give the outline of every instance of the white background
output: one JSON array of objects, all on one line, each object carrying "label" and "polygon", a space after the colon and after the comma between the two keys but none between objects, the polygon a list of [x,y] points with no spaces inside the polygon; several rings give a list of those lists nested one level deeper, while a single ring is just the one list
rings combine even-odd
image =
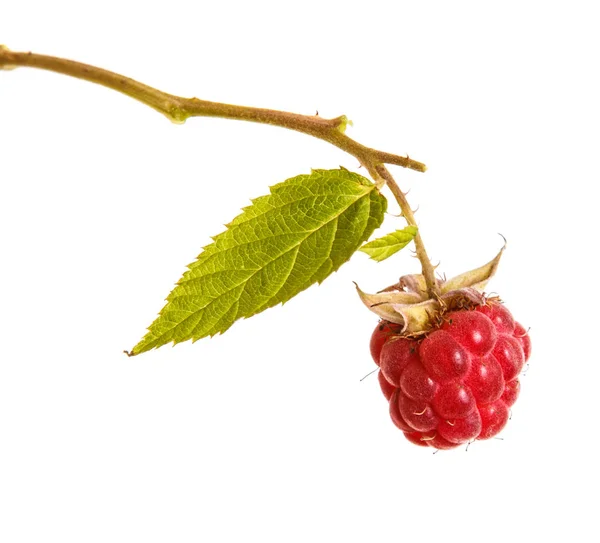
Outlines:
[{"label": "white background", "polygon": [[[113,70],[175,94],[331,117],[346,113],[355,123],[348,134],[365,144],[418,159],[430,166],[426,175],[393,168],[414,207],[430,255],[448,277],[491,260],[506,236],[509,244],[500,270],[490,286],[531,332],[534,353],[504,438],[436,454],[409,444],[391,422],[375,376],[359,380],[374,368],[367,345],[376,320],[357,300],[352,281],[373,292],[420,268],[408,251],[378,265],[358,253],[337,274],[288,303],[233,326],[224,336],[161,349],[129,360],[122,352],[137,343],[186,266],[243,206],[277,182],[313,168],[357,167],[356,160],[323,142],[280,129],[224,120],[192,119],[178,127],[146,107],[112,91],[59,75],[26,68],[0,74],[0,538],[4,542],[331,542],[564,540],[597,542],[598,434],[598,364],[596,270],[599,124],[598,33],[593,2],[204,2],[19,1],[1,3],[0,41],[12,48],[71,58]],[[390,215],[383,226],[387,232],[403,224]]]}]

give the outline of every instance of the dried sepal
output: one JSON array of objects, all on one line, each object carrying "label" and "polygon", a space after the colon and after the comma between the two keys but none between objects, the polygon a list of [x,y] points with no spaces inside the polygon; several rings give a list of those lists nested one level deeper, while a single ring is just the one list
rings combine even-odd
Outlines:
[{"label": "dried sepal", "polygon": [[435,298],[429,298],[424,277],[418,274],[408,275],[401,277],[399,282],[375,294],[366,293],[356,286],[360,298],[367,307],[381,318],[393,323],[402,325],[401,335],[418,335],[439,324],[445,312],[455,310],[465,309],[484,304],[486,300],[483,290],[491,277],[495,274],[504,250],[504,246],[495,258],[483,266],[457,276],[447,281],[438,281],[441,295]]},{"label": "dried sepal", "polygon": [[356,284],[357,293],[367,308],[374,312],[381,318],[393,323],[404,325],[405,320],[401,313],[395,308],[403,306],[411,306],[417,304],[422,301],[417,294],[398,290],[387,290],[372,294],[365,293]]},{"label": "dried sepal", "polygon": [[483,292],[487,283],[495,273],[497,269],[505,247],[504,245],[495,258],[483,266],[459,275],[441,284],[441,290],[442,294],[451,291],[469,287]]}]

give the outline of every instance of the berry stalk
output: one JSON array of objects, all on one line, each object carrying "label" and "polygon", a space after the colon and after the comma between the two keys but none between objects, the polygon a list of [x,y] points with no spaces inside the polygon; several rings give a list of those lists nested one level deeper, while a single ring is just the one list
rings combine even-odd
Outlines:
[{"label": "berry stalk", "polygon": [[[434,273],[434,268],[428,256],[419,229],[414,239],[416,255],[420,262],[422,267],[422,271],[427,287],[429,298],[439,298],[440,292]],[[410,226],[417,226],[414,214],[404,194],[401,190],[388,170],[383,164],[377,167],[378,173],[390,189],[401,209],[402,215]]]},{"label": "berry stalk", "polygon": [[[384,164],[393,164],[421,172],[427,169],[423,163],[404,157],[370,148],[352,139],[344,133],[349,120],[344,115],[329,119],[268,109],[220,103],[193,98],[184,98],[164,92],[119,74],[93,66],[66,59],[29,52],[14,52],[0,44],[0,69],[10,69],[20,66],[42,69],[71,76],[110,88],[137,100],[160,112],[173,122],[183,124],[189,117],[202,116],[241,120],[277,126],[304,133],[328,142],[355,157],[373,178],[379,188],[386,183],[397,201],[408,224],[416,226],[413,213],[404,195]],[[427,255],[421,236],[417,234],[415,238],[416,253],[420,261],[430,298],[439,294],[434,275],[434,269]]]}]

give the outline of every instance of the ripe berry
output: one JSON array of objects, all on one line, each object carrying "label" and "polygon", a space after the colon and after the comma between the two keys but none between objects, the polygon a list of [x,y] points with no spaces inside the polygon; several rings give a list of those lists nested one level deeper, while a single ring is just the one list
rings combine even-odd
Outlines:
[{"label": "ripe berry", "polygon": [[370,351],[373,359],[378,366],[380,358],[381,350],[385,342],[400,331],[402,327],[399,325],[385,321],[380,321],[376,327],[371,337],[370,344]]},{"label": "ripe berry", "polygon": [[497,331],[492,321],[484,315],[480,313],[472,311],[457,311],[446,314],[445,321],[441,328],[449,333],[473,355],[480,356],[485,356],[490,353],[496,342],[498,335]]},{"label": "ripe berry", "polygon": [[502,395],[505,385],[502,368],[497,360],[492,356],[487,356],[489,357],[476,359],[472,361],[470,373],[465,377],[465,383],[471,390],[478,404],[483,404],[492,402],[498,399]]},{"label": "ripe berry", "polygon": [[399,381],[402,372],[410,362],[419,360],[418,356],[417,341],[395,337],[386,342],[381,349],[380,362],[380,367],[386,379],[397,388],[400,386]]},{"label": "ripe berry", "polygon": [[457,380],[440,386],[433,400],[432,405],[438,415],[444,419],[451,419],[467,417],[475,409],[477,404],[471,390],[461,381]]},{"label": "ripe berry", "polygon": [[420,347],[419,354],[422,362],[425,368],[433,379],[442,382],[464,377],[468,371],[470,366],[470,357],[466,350],[447,332],[443,330],[438,330],[433,332],[424,339]]},{"label": "ripe berry", "polygon": [[416,401],[409,398],[401,392],[398,395],[398,405],[400,413],[411,429],[424,432],[436,429],[439,423],[439,418],[434,411],[431,405],[425,402]]},{"label": "ripe berry", "polygon": [[452,449],[457,447],[460,445],[457,443],[453,443],[441,436],[439,432],[435,432],[430,436],[424,436],[422,439],[426,441],[429,446],[435,448],[439,450],[443,450]]},{"label": "ripe berry", "polygon": [[482,429],[477,439],[488,439],[494,436],[502,430],[508,421],[509,415],[509,410],[505,403],[501,400],[497,400],[496,402],[479,407],[479,411],[482,421]]},{"label": "ripe berry", "polygon": [[503,333],[498,339],[493,350],[493,356],[499,363],[502,369],[505,381],[509,381],[518,376],[524,364],[525,360],[523,349],[519,340]]},{"label": "ripe berry", "polygon": [[400,388],[405,395],[414,400],[427,402],[432,400],[437,389],[437,384],[429,375],[422,364],[419,360],[414,360],[407,365],[401,375],[400,382]]},{"label": "ripe berry", "polygon": [[518,398],[520,390],[520,383],[518,379],[514,379],[506,383],[504,390],[501,396],[501,400],[505,403],[508,408],[512,407]]},{"label": "ripe berry", "polygon": [[427,442],[424,438],[424,434],[420,432],[404,432],[404,435],[408,441],[412,442],[413,444],[425,447],[429,446]]},{"label": "ripe berry", "polygon": [[439,425],[437,430],[440,436],[453,443],[461,444],[475,439],[480,435],[482,427],[482,421],[481,416],[478,410],[474,409],[469,415],[463,418],[459,418],[443,420]]},{"label": "ripe berry", "polygon": [[492,303],[492,304],[480,306],[476,308],[476,311],[484,314],[491,320],[499,333],[512,334],[515,328],[515,321],[510,312],[500,303]]},{"label": "ripe berry", "polygon": [[531,353],[531,340],[528,333],[525,329],[519,322],[515,323],[514,336],[516,338],[520,341],[524,352],[525,360],[526,362],[529,358]]},{"label": "ripe berry", "polygon": [[378,380],[383,394],[385,398],[389,401],[393,393],[395,392],[396,388],[386,380],[383,374],[380,369],[378,372]]},{"label": "ripe berry", "polygon": [[371,351],[380,368],[378,376],[383,395],[389,400],[390,416],[407,440],[417,445],[449,450],[474,440],[485,440],[497,435],[505,426],[509,417],[509,409],[517,400],[520,389],[518,376],[531,351],[531,341],[525,328],[516,322],[508,310],[496,301],[484,305],[452,311],[442,315],[431,330],[416,337],[400,337],[399,326],[382,321],[374,331],[371,341]]},{"label": "ripe berry", "polygon": [[400,391],[396,389],[395,392],[390,399],[389,408],[390,416],[394,424],[401,430],[405,432],[411,432],[415,429],[407,424],[399,410],[399,397]]}]

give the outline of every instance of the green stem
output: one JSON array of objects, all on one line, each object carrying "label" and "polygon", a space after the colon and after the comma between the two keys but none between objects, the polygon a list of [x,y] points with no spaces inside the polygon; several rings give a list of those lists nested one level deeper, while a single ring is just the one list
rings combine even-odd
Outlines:
[{"label": "green stem", "polygon": [[[440,294],[440,290],[435,279],[434,268],[428,256],[419,229],[414,239],[417,259],[421,262],[422,269],[422,273],[425,279],[428,293],[430,298],[437,298]],[[409,225],[417,226],[416,220],[413,212],[407,200],[405,195],[401,190],[388,170],[384,165],[377,166],[377,171],[384,180],[394,196],[400,207],[403,216]]]},{"label": "green stem", "polygon": [[[0,69],[9,69],[20,66],[43,69],[71,76],[105,86],[131,97],[147,105],[161,113],[174,122],[181,123],[190,117],[201,116],[241,120],[277,126],[301,132],[326,141],[357,158],[370,174],[379,186],[388,184],[409,224],[415,224],[413,213],[404,196],[384,164],[394,164],[421,172],[427,170],[424,164],[406,157],[384,152],[365,146],[350,138],[344,132],[349,120],[344,116],[328,119],[274,110],[213,102],[194,98],[185,98],[166,93],[122,75],[93,66],[66,59],[26,52],[12,52],[4,46],[0,46]],[[430,295],[434,295],[437,290],[432,266],[425,251],[421,237],[417,235],[415,241],[417,252]]]}]

